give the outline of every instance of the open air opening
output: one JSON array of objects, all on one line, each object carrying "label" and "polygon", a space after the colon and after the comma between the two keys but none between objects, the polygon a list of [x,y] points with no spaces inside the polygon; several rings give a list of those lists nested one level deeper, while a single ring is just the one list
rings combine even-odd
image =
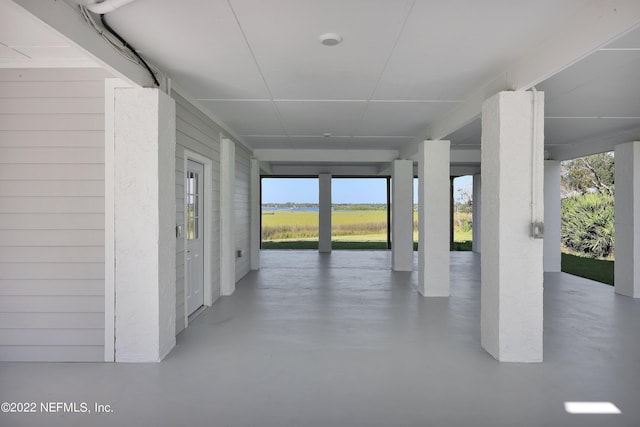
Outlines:
[{"label": "open air opening", "polygon": [[614,204],[615,198],[615,157],[612,151],[563,161],[561,165],[561,271],[611,285],[614,284],[615,238]]},{"label": "open air opening", "polygon": [[319,214],[318,209],[318,178],[300,178],[262,178],[261,183],[261,249],[317,249],[319,232],[318,223]]},{"label": "open air opening", "polygon": [[389,241],[389,211],[388,188],[389,178],[359,178],[340,177],[332,179],[332,249],[387,249]]}]

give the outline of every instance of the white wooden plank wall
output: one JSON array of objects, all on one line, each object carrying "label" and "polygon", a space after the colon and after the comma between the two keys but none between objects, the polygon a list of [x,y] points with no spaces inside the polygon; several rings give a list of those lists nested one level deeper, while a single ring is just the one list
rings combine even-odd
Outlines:
[{"label": "white wooden plank wall", "polygon": [[[205,227],[212,227],[212,245],[213,249],[211,262],[213,294],[214,301],[220,296],[220,261],[219,203],[220,147],[219,136],[222,129],[187,100],[174,91],[172,95],[176,102],[176,198],[176,218],[179,225],[184,225],[184,149],[189,150],[212,160],[213,167],[212,178],[209,184],[213,192],[213,201],[212,224],[205,224]],[[178,238],[176,243],[176,334],[184,329],[184,315],[185,311],[184,302],[185,275],[184,254],[184,238]]]},{"label": "white wooden plank wall", "polygon": [[104,78],[109,75],[101,69],[0,69],[0,360],[51,361],[104,361]]},{"label": "white wooden plank wall", "polygon": [[235,187],[236,237],[236,250],[242,251],[242,257],[236,257],[236,282],[248,273],[250,269],[250,175],[250,153],[242,146],[236,145],[236,168],[235,173],[236,183]]}]

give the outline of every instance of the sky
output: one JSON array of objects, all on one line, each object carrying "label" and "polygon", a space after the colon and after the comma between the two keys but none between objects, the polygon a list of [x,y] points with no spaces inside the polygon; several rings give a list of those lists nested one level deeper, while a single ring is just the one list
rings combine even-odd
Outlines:
[{"label": "sky", "polygon": [[[262,203],[318,203],[318,178],[262,178]],[[332,203],[337,204],[353,203],[357,204],[378,203],[386,203],[386,178],[332,178]],[[459,195],[458,189],[462,189],[468,193],[472,194],[472,176],[464,176],[454,180],[454,195]],[[417,178],[414,182],[414,200],[417,204]]]}]

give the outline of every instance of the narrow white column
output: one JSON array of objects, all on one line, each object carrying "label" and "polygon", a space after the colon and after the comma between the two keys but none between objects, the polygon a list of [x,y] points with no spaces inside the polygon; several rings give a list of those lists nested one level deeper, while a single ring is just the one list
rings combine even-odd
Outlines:
[{"label": "narrow white column", "polygon": [[561,215],[560,211],[561,207],[561,201],[560,186],[561,182],[560,167],[560,161],[552,160],[544,160],[544,251],[543,266],[545,272],[561,272]]},{"label": "narrow white column", "polygon": [[251,222],[250,237],[250,270],[258,270],[260,267],[260,244],[261,240],[260,229],[261,215],[260,196],[260,170],[259,161],[254,158],[251,159],[250,182],[250,218]]},{"label": "narrow white column", "polygon": [[320,174],[319,177],[319,252],[324,253],[330,253],[332,249],[332,240],[331,231],[332,225],[331,221],[332,205],[331,182],[332,178],[331,174]]},{"label": "narrow white column", "polygon": [[394,160],[392,167],[392,265],[393,271],[413,271],[413,161],[409,160]]},{"label": "narrow white column", "polygon": [[233,141],[226,138],[221,138],[220,167],[220,274],[221,294],[224,296],[232,295],[235,290],[235,265],[236,261],[235,226],[235,145]]},{"label": "narrow white column", "polygon": [[175,345],[176,270],[175,195],[175,102],[158,89],[144,88],[116,88],[115,92],[114,119],[114,163],[115,283],[115,360],[122,362],[159,362]]},{"label": "narrow white column", "polygon": [[450,141],[430,140],[421,142],[419,146],[418,172],[419,178],[419,277],[418,290],[423,296],[440,297],[449,297],[450,216]]},{"label": "narrow white column", "polygon": [[614,269],[615,293],[636,298],[640,298],[640,140],[616,146],[615,151],[615,261]]},{"label": "narrow white column", "polygon": [[541,362],[543,357],[543,239],[531,237],[531,223],[542,220],[540,211],[543,206],[543,138],[544,94],[538,93],[535,109],[532,92],[501,92],[484,102],[482,110],[482,188],[481,333],[481,345],[499,361],[522,362]]},{"label": "narrow white column", "polygon": [[472,202],[472,251],[479,254],[481,250],[481,223],[482,219],[481,212],[482,177],[481,174],[474,174],[473,177]]}]

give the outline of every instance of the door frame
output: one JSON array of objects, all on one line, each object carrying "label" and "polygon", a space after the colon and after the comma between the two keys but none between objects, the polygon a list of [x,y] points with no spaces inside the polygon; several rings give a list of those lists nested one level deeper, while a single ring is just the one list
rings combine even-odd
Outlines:
[{"label": "door frame", "polygon": [[[204,175],[202,181],[204,184],[204,190],[203,195],[205,199],[203,207],[204,212],[203,217],[204,230],[203,237],[203,258],[204,262],[203,281],[203,298],[204,306],[211,306],[213,302],[212,287],[212,261],[213,249],[212,245],[213,233],[213,160],[184,148],[182,181],[186,183],[188,168],[188,161],[190,160],[204,165]],[[182,236],[184,243],[183,263],[184,267],[184,328],[188,327],[188,308],[187,304],[189,272],[186,267],[187,249],[187,234],[186,229],[188,212],[184,208],[183,219],[183,231]],[[187,199],[187,188],[184,184],[183,199],[183,209]]]}]

